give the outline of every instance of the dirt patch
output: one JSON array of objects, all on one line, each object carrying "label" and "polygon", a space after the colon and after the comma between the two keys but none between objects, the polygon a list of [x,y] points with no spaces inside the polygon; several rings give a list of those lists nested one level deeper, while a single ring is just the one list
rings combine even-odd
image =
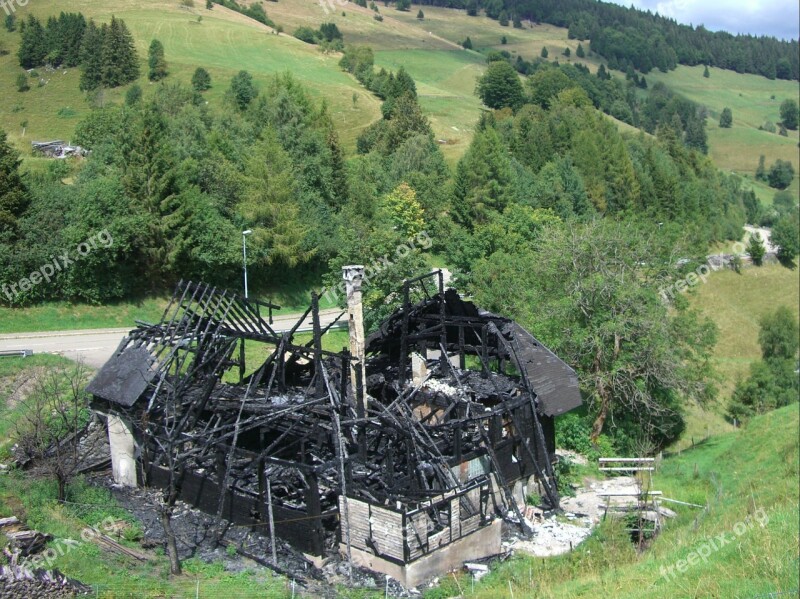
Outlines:
[{"label": "dirt patch", "polygon": [[20,401],[25,400],[33,391],[35,387],[37,379],[45,372],[46,367],[35,367],[37,368],[27,369],[23,372],[13,377],[7,377],[0,380],[0,398],[5,398],[5,409],[12,409],[18,405]]}]

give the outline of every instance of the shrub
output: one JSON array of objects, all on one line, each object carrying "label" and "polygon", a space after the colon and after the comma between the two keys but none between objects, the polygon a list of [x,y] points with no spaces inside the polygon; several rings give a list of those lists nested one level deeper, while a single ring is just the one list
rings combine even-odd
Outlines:
[{"label": "shrub", "polygon": [[309,27],[305,26],[301,26],[294,31],[294,37],[300,40],[310,44],[318,44],[317,32]]},{"label": "shrub", "polygon": [[25,73],[19,73],[16,79],[16,83],[18,92],[24,92],[29,90],[30,88],[28,81],[28,78]]},{"label": "shrub", "polygon": [[768,182],[771,187],[778,189],[786,189],[792,182],[794,175],[794,169],[791,162],[778,159],[770,168],[767,177]]}]

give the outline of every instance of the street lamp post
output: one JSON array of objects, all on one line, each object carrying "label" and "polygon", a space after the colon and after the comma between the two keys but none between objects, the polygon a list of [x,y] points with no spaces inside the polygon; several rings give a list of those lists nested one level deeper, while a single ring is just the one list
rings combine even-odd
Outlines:
[{"label": "street lamp post", "polygon": [[252,230],[249,229],[242,232],[243,248],[243,261],[244,283],[244,298],[247,299],[248,297],[248,291],[247,270],[246,247],[246,237],[251,234],[252,234]]}]

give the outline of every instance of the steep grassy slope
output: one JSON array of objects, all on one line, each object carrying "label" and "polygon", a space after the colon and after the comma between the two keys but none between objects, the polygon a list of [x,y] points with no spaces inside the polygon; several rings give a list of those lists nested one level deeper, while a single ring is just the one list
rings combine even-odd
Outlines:
[{"label": "steep grassy slope", "polygon": [[751,363],[761,358],[761,350],[758,344],[759,318],[782,305],[789,307],[800,318],[799,272],[779,265],[768,265],[758,268],[744,268],[740,274],[727,270],[712,274],[706,284],[699,284],[691,294],[691,303],[716,323],[719,329],[718,343],[715,350],[716,366],[723,377],[722,390],[725,397],[729,396],[738,377],[746,376]]},{"label": "steep grassy slope", "polygon": [[[135,37],[142,60],[154,36],[163,42],[171,74],[168,80],[188,82],[196,66],[208,68],[215,84],[206,97],[213,104],[220,101],[231,76],[241,69],[248,69],[258,80],[277,72],[290,70],[318,97],[326,99],[346,147],[352,150],[359,131],[379,117],[379,101],[338,69],[338,54],[322,55],[317,48],[290,37],[300,25],[316,27],[325,22],[335,22],[348,43],[368,45],[374,48],[377,66],[394,69],[404,66],[417,81],[421,104],[449,162],[454,163],[468,147],[481,106],[474,94],[475,80],[485,69],[482,53],[490,48],[502,49],[531,61],[547,46],[551,59],[567,60],[560,53],[570,47],[573,62],[578,41],[567,39],[567,29],[524,22],[521,30],[503,26],[485,17],[468,17],[464,11],[423,6],[425,20],[416,19],[417,7],[407,13],[380,5],[383,22],[376,21],[372,10],[331,0],[285,0],[263,3],[268,15],[286,31],[278,36],[269,28],[217,5],[209,11],[198,1],[193,9],[184,7],[177,1],[77,0],[68,7],[100,20],[108,20],[112,13],[126,20]],[[710,109],[709,134],[712,156],[721,168],[753,174],[760,154],[765,154],[768,164],[778,158],[792,160],[797,169],[797,132],[786,138],[756,130],[766,119],[776,123],[781,99],[797,96],[797,84],[713,69],[711,78],[703,79],[701,68],[680,67],[675,72],[647,74],[651,83],[659,80]],[[78,71],[47,73],[39,69],[47,84],[24,93],[16,92],[15,79],[20,70],[15,55],[19,35],[1,30],[0,41],[11,53],[0,57],[0,125],[27,154],[30,139],[70,137],[76,123],[90,109],[85,98],[77,89]],[[41,0],[17,11],[20,17],[30,12],[44,18],[65,8],[54,0]],[[716,124],[719,112],[727,105],[734,111],[734,128],[721,131]],[[106,92],[103,102],[120,102],[125,88]],[[758,195],[768,203],[773,193],[760,184],[755,184]],[[580,60],[594,69],[602,62],[594,55]],[[476,51],[462,50],[459,44],[469,35]],[[147,90],[145,72],[139,82]]]},{"label": "steep grassy slope", "polygon": [[[680,66],[676,70],[665,74],[655,71],[647,76],[650,83],[661,81],[675,91],[708,108],[710,114],[707,127],[711,157],[720,168],[754,176],[760,154],[764,154],[767,167],[777,159],[790,161],[797,172],[800,167],[798,159],[798,131],[789,131],[787,137],[757,129],[768,121],[774,124],[780,121],[779,106],[784,99],[798,99],[798,83],[794,81],[769,80],[763,77],[710,68],[710,78],[703,78],[703,66],[692,67]],[[718,127],[720,112],[728,106],[733,112],[733,126],[728,129]],[[759,183],[755,183],[761,197],[770,201],[774,191]],[[797,195],[800,188],[797,176],[790,189]]]},{"label": "steep grassy slope", "polygon": [[[689,300],[692,306],[711,319],[718,327],[718,341],[713,353],[712,362],[719,378],[717,384],[719,391],[717,400],[710,405],[700,406],[692,403],[686,406],[686,430],[681,439],[670,450],[679,451],[709,436],[732,430],[731,424],[725,419],[728,403],[738,380],[748,377],[750,365],[761,358],[761,351],[758,342],[759,318],[781,305],[789,306],[800,319],[800,275],[797,270],[791,270],[779,265],[768,265],[763,267],[743,269],[740,275],[728,269],[711,274],[706,284],[701,283],[689,292]],[[721,247],[720,251],[729,251],[729,245]]]},{"label": "steep grassy slope", "polygon": [[[318,49],[286,35],[275,35],[270,28],[217,5],[210,11],[198,4],[190,10],[175,2],[119,0],[111,3],[94,0],[79,0],[71,3],[68,10],[79,11],[100,21],[108,21],[112,14],[125,20],[134,36],[143,67],[139,83],[146,91],[149,86],[144,63],[150,41],[156,37],[163,43],[170,73],[166,81],[180,81],[188,85],[195,67],[204,66],[212,76],[213,87],[206,95],[212,104],[220,101],[233,75],[241,69],[250,71],[257,81],[279,72],[290,71],[318,98],[325,98],[345,144],[352,148],[359,131],[380,116],[378,100],[361,88],[358,82],[337,68],[338,56],[320,54]],[[29,152],[29,140],[47,138],[70,138],[76,122],[90,110],[85,98],[78,90],[79,71],[46,73],[44,69],[37,69],[48,82],[43,88],[33,83],[30,92],[16,92],[15,79],[20,70],[15,54],[19,33],[10,34],[3,29],[0,38],[12,52],[0,58],[0,88],[3,99],[0,115],[0,124],[20,148]],[[29,11],[43,19],[64,9],[63,4],[50,0],[42,0],[17,13],[24,16]],[[120,102],[126,88],[106,91],[105,102]],[[24,139],[20,124],[24,119],[28,124]],[[355,106],[351,98],[355,92],[359,99]]]},{"label": "steep grassy slope", "polygon": [[704,509],[670,505],[679,512],[645,552],[637,555],[621,524],[605,524],[572,554],[546,559],[518,556],[472,587],[466,577],[457,582],[449,580],[427,597],[456,596],[462,588],[462,596],[480,598],[508,597],[543,598],[612,597],[619,599],[698,597],[730,599],[775,596],[796,596],[798,587],[798,513],[798,409],[796,404],[754,419],[746,429],[713,437],[692,450],[664,461],[654,476],[654,486],[668,497],[708,506]]}]

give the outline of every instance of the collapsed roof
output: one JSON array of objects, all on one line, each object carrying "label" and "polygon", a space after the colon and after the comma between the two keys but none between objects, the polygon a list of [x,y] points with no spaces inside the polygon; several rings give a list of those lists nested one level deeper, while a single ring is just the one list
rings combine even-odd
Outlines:
[{"label": "collapsed roof", "polygon": [[[340,542],[404,564],[491,523],[496,513],[514,512],[523,520],[512,492],[515,481],[533,479],[552,508],[560,502],[553,472],[554,432],[553,417],[581,405],[576,373],[514,321],[480,310],[445,286],[440,272],[405,283],[400,304],[362,344],[358,326],[360,287],[349,296],[351,350],[333,352],[322,349],[324,336],[340,319],[323,329],[316,295],[306,313],[288,331],[275,331],[270,323],[277,306],[246,299],[201,283],[181,282],[159,324],[142,323],[129,333],[88,387],[98,411],[127,421],[136,445],[137,482],[173,489],[186,500],[221,519],[274,532],[304,552],[320,556],[335,550]],[[380,510],[399,532],[392,545],[390,533],[359,530],[360,506],[369,506],[371,523]],[[299,342],[299,329],[311,320],[311,340]],[[274,508],[274,522],[268,524],[267,507]]]}]

